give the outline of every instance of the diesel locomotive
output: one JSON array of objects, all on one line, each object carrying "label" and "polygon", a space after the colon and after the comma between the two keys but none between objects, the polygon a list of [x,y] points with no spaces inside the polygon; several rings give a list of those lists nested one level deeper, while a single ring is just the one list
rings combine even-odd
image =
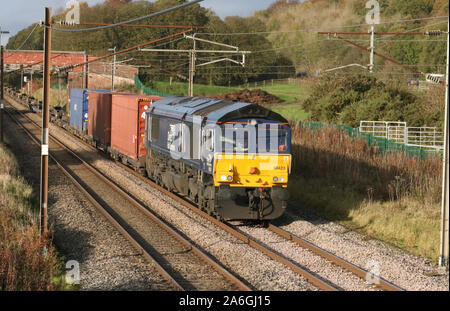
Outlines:
[{"label": "diesel locomotive", "polygon": [[222,220],[271,220],[279,217],[285,212],[288,196],[288,178],[291,168],[291,132],[287,121],[281,116],[261,106],[253,104],[194,97],[168,97],[153,103],[146,113],[146,128],[145,143],[147,151],[146,158],[146,170],[149,177],[168,189],[189,197],[201,209]]}]

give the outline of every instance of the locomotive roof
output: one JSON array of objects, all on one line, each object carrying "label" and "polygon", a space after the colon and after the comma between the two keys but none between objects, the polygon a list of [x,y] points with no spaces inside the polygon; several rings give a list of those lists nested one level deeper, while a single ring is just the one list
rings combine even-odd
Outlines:
[{"label": "locomotive roof", "polygon": [[194,116],[200,116],[212,122],[223,123],[239,119],[254,118],[259,118],[287,124],[287,120],[280,115],[268,109],[258,105],[249,103],[237,102],[199,97],[190,97],[175,96],[171,97],[167,97],[158,101],[154,102],[150,109],[154,115],[166,116],[180,120],[184,118],[190,119]]}]

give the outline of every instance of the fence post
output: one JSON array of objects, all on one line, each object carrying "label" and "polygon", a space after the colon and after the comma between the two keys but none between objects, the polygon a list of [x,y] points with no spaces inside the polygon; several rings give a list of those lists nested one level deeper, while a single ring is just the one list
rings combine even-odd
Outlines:
[{"label": "fence post", "polygon": [[436,127],[434,127],[433,130],[433,145],[435,148],[436,144]]},{"label": "fence post", "polygon": [[405,145],[408,145],[409,141],[408,136],[409,138],[409,128],[405,126],[404,133],[404,141]]}]

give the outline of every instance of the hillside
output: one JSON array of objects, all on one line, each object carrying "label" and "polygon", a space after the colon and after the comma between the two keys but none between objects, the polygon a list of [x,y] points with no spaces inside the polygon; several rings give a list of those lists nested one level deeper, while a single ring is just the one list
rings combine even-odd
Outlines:
[{"label": "hillside", "polygon": [[[355,126],[361,118],[375,120],[390,117],[416,125],[442,126],[442,90],[428,90],[406,89],[408,78],[418,76],[406,69],[376,56],[373,76],[388,89],[375,93],[368,93],[372,98],[367,100],[363,97],[354,98],[321,93],[320,87],[327,89],[337,84],[323,85],[323,79],[343,81],[368,72],[359,67],[352,67],[323,74],[325,70],[351,64],[368,65],[369,53],[331,36],[319,35],[317,31],[351,31],[366,32],[369,28],[365,23],[365,0],[313,0],[301,2],[297,0],[277,0],[266,10],[256,12],[253,16],[245,18],[233,16],[221,19],[212,11],[196,5],[151,19],[139,22],[143,24],[170,25],[193,25],[207,27],[196,31],[198,37],[235,46],[252,52],[246,59],[245,67],[227,62],[216,63],[197,68],[195,80],[199,85],[224,86],[231,87],[259,81],[294,77],[296,72],[307,72],[312,79],[307,85],[317,88],[306,90],[311,96],[305,105],[303,96],[291,96],[296,103],[301,102],[304,106],[294,106],[285,111],[290,115],[296,115],[296,109],[305,114],[302,108],[308,111],[311,120]],[[439,18],[448,15],[448,0],[379,0],[381,7],[381,24],[375,27],[376,31],[400,32],[438,30],[447,30],[448,19]],[[82,33],[71,33],[54,31],[53,50],[85,51],[91,55],[104,55],[112,46],[121,49],[178,32],[174,29],[117,27],[112,29]],[[376,36],[375,51],[426,73],[445,73],[446,41],[444,36],[432,37],[420,35]],[[109,0],[104,3],[90,7],[85,2],[81,8],[81,22],[115,23],[177,5],[178,0],[134,1]],[[189,73],[189,61],[187,55],[172,55],[131,53],[121,56],[117,59],[133,65],[153,64],[185,76]],[[32,25],[9,40],[8,49],[42,49],[43,29]],[[169,82],[169,74],[154,68],[140,68],[140,79],[151,88]],[[158,48],[177,49],[192,49],[192,42],[181,38],[157,44]],[[369,47],[369,35],[342,35],[361,45]],[[197,63],[204,63],[230,55],[207,54],[198,56]],[[198,43],[197,49],[221,49],[205,43]],[[328,113],[330,106],[342,100],[346,102],[333,110],[334,116]],[[358,107],[358,113],[346,113],[344,107]],[[186,81],[175,78],[173,86],[185,85]],[[64,17],[64,11],[53,17],[56,23]],[[390,99],[370,103],[377,97]],[[393,111],[388,107],[402,107],[401,111]],[[318,71],[322,73],[319,81],[314,80]],[[421,115],[421,107],[425,107],[425,115]],[[19,81],[21,75],[17,74],[15,81]],[[241,58],[233,57],[237,62]],[[389,105],[388,101],[397,103]]]},{"label": "hillside", "polygon": [[[292,77],[296,71],[306,71],[313,75],[318,70],[324,70],[353,63],[368,65],[369,54],[340,40],[317,34],[318,31],[367,31],[369,26],[351,26],[365,24],[365,0],[313,0],[301,2],[297,0],[277,0],[267,9],[247,18],[227,17],[222,20],[212,11],[197,5],[139,22],[143,24],[194,25],[208,27],[197,31],[200,37],[237,46],[242,50],[249,50],[253,52],[247,59],[245,68],[227,63],[221,63],[199,68],[197,72],[197,82],[220,85],[235,85],[260,80]],[[404,31],[446,30],[447,20],[430,18],[448,15],[448,0],[380,0],[382,24],[376,26],[376,31]],[[85,51],[93,55],[104,55],[110,47],[122,49],[170,34],[173,30],[161,28],[139,28],[119,27],[102,31],[83,33],[54,32],[53,50]],[[376,51],[422,71],[441,73],[445,71],[445,38],[417,36],[376,37]],[[93,22],[110,23],[122,21],[176,5],[177,0],[139,1],[110,1],[90,7],[84,2],[81,7],[81,22]],[[7,49],[42,49],[43,29],[33,24],[9,40]],[[375,72],[384,79],[403,80],[413,74],[376,56],[375,61]],[[157,64],[171,70],[185,74],[188,70],[187,58],[183,57],[140,56],[135,58]],[[160,47],[175,49],[187,49],[192,47],[192,42],[185,40],[174,40],[164,43]],[[167,80],[169,76],[158,71],[143,69],[142,79]],[[369,46],[369,36],[346,36],[362,45]],[[349,68],[339,73],[361,72],[361,68]],[[64,11],[53,17],[56,23],[64,17]],[[424,19],[411,22],[390,23],[390,21]],[[198,48],[207,47],[211,49],[211,45],[199,44]],[[218,59],[208,55],[204,60]],[[30,33],[30,38],[24,43]]]},{"label": "hillside", "polygon": [[[318,31],[351,31],[366,32],[370,28],[366,25],[351,27],[357,25],[365,24],[365,16],[368,11],[365,7],[365,1],[357,0],[312,0],[299,3],[295,1],[278,0],[268,10],[257,12],[256,16],[267,25],[267,31],[272,32],[266,37],[276,48],[280,48],[281,54],[285,56],[295,64],[297,71],[308,71],[313,74],[316,70],[323,70],[357,62],[366,66],[369,62],[369,54],[340,40],[317,34]],[[380,0],[381,14],[381,24],[375,27],[375,31],[396,32],[421,31],[432,30],[447,30],[447,19],[428,19],[439,16],[448,16],[449,4],[447,0]],[[434,72],[445,73],[445,60],[446,50],[445,37],[407,36],[376,37],[375,50],[380,53],[412,66],[424,72]],[[383,59],[375,57],[375,72],[381,73],[384,79],[397,79],[399,75],[412,75],[398,66],[387,62]],[[369,46],[369,36],[347,36],[346,37],[364,46]],[[412,22],[405,22],[389,23],[395,20],[425,19]],[[361,68],[345,70],[345,72],[361,71]],[[439,39],[441,42],[430,41]]]}]

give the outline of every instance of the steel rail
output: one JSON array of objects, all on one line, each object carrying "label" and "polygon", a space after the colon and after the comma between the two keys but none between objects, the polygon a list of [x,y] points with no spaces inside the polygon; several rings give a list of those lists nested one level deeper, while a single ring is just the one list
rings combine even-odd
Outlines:
[{"label": "steel rail", "polygon": [[[307,269],[292,262],[243,233],[239,232],[229,224],[224,223],[198,209],[197,207],[185,199],[167,190],[123,164],[116,161],[115,163],[143,181],[155,189],[171,198],[189,209],[198,215],[204,218],[223,230],[229,233],[241,241],[247,244],[253,248],[261,252],[273,260],[283,264],[288,267],[296,273],[304,277],[313,285],[320,289],[328,291],[337,291],[342,290],[338,287],[330,284],[321,278],[308,271]],[[99,150],[75,136],[73,134],[66,130],[69,135],[82,143],[86,146],[95,151],[100,153]]]},{"label": "steel rail", "polygon": [[[50,153],[49,156],[59,168],[74,184],[86,197],[108,220],[133,246],[148,261],[152,264],[154,264],[156,268],[161,274],[165,278],[180,291],[184,291],[183,287],[155,260],[140,244],[140,243],[133,238],[128,232],[128,231],[121,226],[117,220],[113,218],[100,203],[88,192],[58,160]],[[12,120],[25,131],[25,132],[36,145],[40,146],[40,142],[9,110],[5,110],[11,119]],[[55,141],[58,145],[59,143]]]},{"label": "steel rail", "polygon": [[[310,272],[306,269],[290,261],[269,248],[253,239],[244,233],[239,232],[236,228],[229,224],[222,222],[202,211],[197,207],[188,199],[169,191],[133,170],[129,167],[119,162],[115,161],[116,164],[129,172],[152,187],[161,192],[192,211],[235,237],[245,243],[263,253],[270,258],[283,264],[295,272],[303,276],[312,284],[320,289],[330,291],[342,290],[338,287],[330,284],[326,281]],[[371,273],[303,239],[270,224],[268,230],[293,242],[304,248],[308,249],[314,253],[349,271],[363,279],[369,276],[376,280],[376,286],[383,290],[392,291],[403,291],[403,289]],[[96,148],[89,144],[81,140],[68,131],[69,135],[78,140],[91,149],[98,152]],[[105,158],[111,159],[105,155]]]},{"label": "steel rail", "polygon": [[[50,134],[51,139],[77,159],[93,173],[117,192],[119,193],[149,218],[157,224],[191,251],[200,259],[204,262],[209,265],[226,279],[233,284],[240,290],[247,291],[251,291],[252,289],[218,263],[208,255],[190,242],[156,215],[141,204],[134,198],[111,180],[104,175],[97,169],[85,161],[57,138]],[[77,182],[74,177],[70,175],[55,158],[51,156],[52,158],[65,173],[67,173],[70,178],[88,197],[91,202],[91,198],[95,206],[101,209],[102,213],[123,233],[138,250],[142,252],[145,257],[150,259],[157,264],[158,270],[165,271],[150,254],[147,253],[143,248],[100,204],[84,189],[82,185]],[[180,290],[185,290],[166,272],[171,282],[173,281]],[[41,127],[39,125],[28,117],[24,115],[22,115],[37,127]]]},{"label": "steel rail", "polygon": [[370,277],[374,279],[374,285],[383,290],[390,291],[403,291],[405,290],[376,275],[353,264],[335,255],[324,249],[317,246],[310,242],[282,229],[271,224],[270,223],[267,229],[272,232],[285,239],[295,243],[301,247],[307,249],[338,266],[339,266],[363,279]]},{"label": "steel rail", "polygon": [[122,163],[116,161],[116,164],[129,172],[155,189],[169,197],[192,211],[196,214],[209,221],[221,229],[225,231],[244,243],[261,252],[273,260],[283,264],[288,267],[296,273],[304,277],[313,285],[322,290],[329,291],[340,291],[341,288],[331,284],[310,272],[305,268],[298,265],[262,244],[253,239],[249,236],[240,232],[230,224],[222,222],[202,211],[188,200],[178,195],[173,193],[158,185],[151,180],[143,176]]}]

